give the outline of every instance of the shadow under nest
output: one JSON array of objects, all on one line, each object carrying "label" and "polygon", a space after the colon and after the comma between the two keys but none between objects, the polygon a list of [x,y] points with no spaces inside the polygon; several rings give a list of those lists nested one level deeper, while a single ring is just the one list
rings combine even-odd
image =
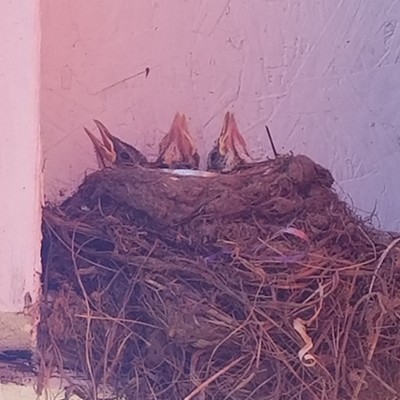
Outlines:
[{"label": "shadow under nest", "polygon": [[306,157],[301,155],[282,157],[246,167],[238,171],[213,177],[178,176],[140,167],[107,169],[88,175],[76,193],[60,206],[46,206],[43,215],[43,298],[39,340],[42,385],[51,370],[71,370],[88,381],[89,385],[69,384],[85,398],[92,399],[107,386],[116,395],[130,399],[395,399],[400,391],[400,254],[396,239],[387,234],[375,231],[354,214],[332,189],[333,179],[329,172]]}]

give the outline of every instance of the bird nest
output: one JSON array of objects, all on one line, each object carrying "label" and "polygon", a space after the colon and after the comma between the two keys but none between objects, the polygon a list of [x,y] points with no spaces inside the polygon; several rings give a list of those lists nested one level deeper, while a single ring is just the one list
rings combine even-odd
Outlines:
[{"label": "bird nest", "polygon": [[54,369],[74,371],[74,376],[85,378],[85,385],[70,381],[70,390],[93,400],[107,389],[126,399],[379,399],[394,399],[400,392],[400,335],[399,331],[400,301],[400,253],[397,244],[399,240],[374,230],[356,216],[331,188],[333,181],[330,173],[303,155],[283,157],[246,167],[236,172],[214,176],[180,176],[142,167],[104,169],[88,176],[75,194],[58,207],[46,206],[43,219],[43,306],[39,337],[41,384],[46,386],[46,379]]}]

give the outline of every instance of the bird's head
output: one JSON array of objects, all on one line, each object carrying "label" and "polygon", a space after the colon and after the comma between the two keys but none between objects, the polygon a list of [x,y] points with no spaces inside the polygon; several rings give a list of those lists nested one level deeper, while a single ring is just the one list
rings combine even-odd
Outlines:
[{"label": "bird's head", "polygon": [[251,161],[244,138],[239,131],[236,121],[233,114],[228,111],[225,115],[222,130],[214,147],[208,155],[207,163],[207,167],[209,171],[229,172],[241,165]]},{"label": "bird's head", "polygon": [[168,133],[162,139],[159,146],[159,155],[156,162],[161,168],[180,169],[198,169],[199,163],[199,156],[193,139],[190,134],[187,124],[186,116],[184,114],[176,113],[171,127]]},{"label": "bird's head", "polygon": [[100,168],[110,167],[124,165],[129,165],[142,164],[146,163],[146,158],[141,152],[129,144],[124,142],[113,135],[109,131],[100,121],[94,120],[95,123],[101,135],[101,140],[98,139],[89,129],[85,128],[84,129],[94,146],[95,152],[98,162]]}]

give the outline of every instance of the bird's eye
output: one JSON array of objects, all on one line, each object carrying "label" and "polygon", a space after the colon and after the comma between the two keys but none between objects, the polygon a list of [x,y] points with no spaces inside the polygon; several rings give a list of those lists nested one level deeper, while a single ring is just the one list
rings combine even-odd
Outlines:
[{"label": "bird's eye", "polygon": [[218,161],[218,159],[219,155],[217,151],[214,151],[210,156],[210,160],[213,164],[214,163],[217,161]]},{"label": "bird's eye", "polygon": [[121,159],[125,161],[128,161],[130,158],[129,154],[126,152],[121,152],[120,155]]}]

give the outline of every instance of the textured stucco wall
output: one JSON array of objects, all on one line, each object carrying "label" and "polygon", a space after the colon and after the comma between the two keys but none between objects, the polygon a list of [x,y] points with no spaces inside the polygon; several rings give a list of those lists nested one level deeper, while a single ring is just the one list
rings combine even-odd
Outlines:
[{"label": "textured stucco wall", "polygon": [[[398,177],[400,162],[400,114],[397,110],[400,103],[400,2],[391,0],[150,0],[57,0],[42,0],[43,45],[42,50],[42,124],[46,179],[45,184],[47,198],[54,200],[77,186],[86,171],[96,167],[91,146],[82,129],[83,124],[92,127],[91,118],[98,118],[122,138],[134,144],[148,155],[156,155],[158,141],[169,126],[176,110],[187,113],[203,159],[219,131],[225,110],[233,110],[254,156],[259,157],[271,154],[263,125],[268,122],[279,150],[306,154],[332,170],[342,195],[366,212],[376,209],[382,228],[400,230],[400,181]],[[142,73],[146,67],[151,68],[148,78]]]},{"label": "textured stucco wall", "polygon": [[40,195],[41,185],[40,175],[39,116],[39,43],[40,36],[39,17],[39,0],[30,1],[23,5],[17,0],[9,0],[0,3],[0,125],[1,129],[0,162],[0,248],[0,350],[13,345],[19,349],[18,339],[29,343],[30,338],[29,325],[25,326],[26,322],[22,316],[11,317],[7,312],[21,312],[25,306],[24,297],[28,291],[34,302],[39,287],[37,271],[40,271],[40,246],[41,232]]}]

